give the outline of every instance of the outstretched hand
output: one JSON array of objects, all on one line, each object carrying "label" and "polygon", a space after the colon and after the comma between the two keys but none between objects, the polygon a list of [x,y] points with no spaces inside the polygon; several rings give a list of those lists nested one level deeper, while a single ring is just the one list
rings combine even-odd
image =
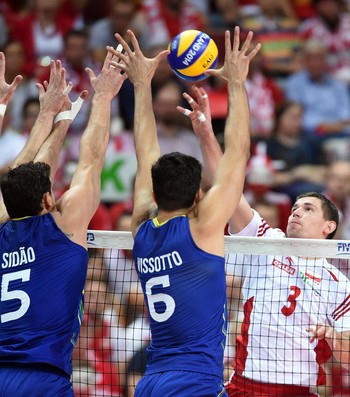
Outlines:
[{"label": "outstretched hand", "polygon": [[190,96],[187,92],[183,93],[183,97],[186,99],[192,110],[186,109],[181,106],[177,106],[177,110],[181,113],[190,118],[192,125],[194,131],[199,137],[207,131],[212,129],[211,120],[211,116],[209,102],[208,94],[202,87],[198,87],[194,85],[192,88],[193,96]]},{"label": "outstretched hand", "polygon": [[[89,68],[85,69],[89,77],[92,86],[96,94],[102,94],[109,97],[111,99],[115,97],[118,93],[123,83],[128,77],[126,74],[122,74],[120,69],[111,66],[111,62],[113,58],[113,55],[109,50],[106,55],[104,63],[102,68],[98,76],[96,76],[93,70]],[[119,58],[120,53],[116,51],[115,57]]]},{"label": "outstretched hand", "polygon": [[259,43],[251,50],[249,50],[253,36],[253,31],[249,32],[243,44],[241,49],[239,49],[240,45],[240,29],[237,25],[234,30],[234,36],[233,45],[232,47],[230,33],[227,29],[225,33],[225,57],[223,66],[219,69],[210,69],[204,73],[220,78],[226,81],[245,81],[248,74],[250,61],[251,61],[261,48],[261,44]]},{"label": "outstretched hand", "polygon": [[170,52],[166,50],[162,51],[154,58],[149,58],[145,57],[140,48],[135,34],[130,29],[126,32],[129,34],[134,51],[130,47],[124,39],[117,33],[115,37],[123,47],[125,53],[121,53],[117,51],[112,47],[108,46],[107,49],[113,56],[119,58],[120,62],[116,62],[114,59],[110,62],[112,66],[125,72],[134,85],[145,82],[150,82],[152,79],[159,64]]},{"label": "outstretched hand", "polygon": [[10,84],[6,83],[5,78],[5,66],[6,68],[5,56],[3,52],[0,52],[0,104],[6,105],[10,102],[17,87],[23,79],[22,75],[17,75],[14,79]]},{"label": "outstretched hand", "polygon": [[61,60],[52,60],[50,64],[50,77],[48,82],[44,80],[43,84],[37,83],[36,86],[38,88],[40,105],[43,112],[51,113],[55,115],[59,112],[63,105],[66,99],[68,93],[72,87],[72,82],[67,85],[66,80],[66,70],[62,66]]}]

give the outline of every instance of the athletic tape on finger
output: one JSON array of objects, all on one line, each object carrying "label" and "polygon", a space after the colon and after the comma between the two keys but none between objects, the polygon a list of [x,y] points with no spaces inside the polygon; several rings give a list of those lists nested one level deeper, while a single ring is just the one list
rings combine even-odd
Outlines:
[{"label": "athletic tape on finger", "polygon": [[55,123],[62,120],[71,120],[73,121],[81,108],[82,105],[84,101],[84,99],[83,99],[79,96],[77,100],[76,101],[71,103],[71,109],[66,111],[61,112],[56,115],[54,119],[54,123]]},{"label": "athletic tape on finger", "polygon": [[70,84],[68,84],[65,88],[62,93],[64,95],[68,95],[72,88],[72,85]]},{"label": "athletic tape on finger", "polygon": [[197,118],[198,118],[199,121],[203,123],[204,122],[206,121],[206,116],[202,113],[200,113]]},{"label": "athletic tape on finger", "polygon": [[194,101],[192,97],[190,97],[190,99],[188,101],[189,104],[193,103]]},{"label": "athletic tape on finger", "polygon": [[189,117],[191,113],[192,112],[188,109],[185,109],[184,114],[183,112],[184,115]]},{"label": "athletic tape on finger", "polygon": [[0,104],[0,116],[4,116],[6,111],[7,105],[3,104]]},{"label": "athletic tape on finger", "polygon": [[204,99],[209,97],[207,96],[209,95],[206,94],[202,95],[203,100]]}]

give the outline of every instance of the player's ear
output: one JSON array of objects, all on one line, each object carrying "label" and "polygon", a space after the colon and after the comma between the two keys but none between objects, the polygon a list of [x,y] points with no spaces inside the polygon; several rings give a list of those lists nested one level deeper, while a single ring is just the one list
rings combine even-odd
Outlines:
[{"label": "player's ear", "polygon": [[154,192],[152,192],[152,195],[154,202],[158,205]]},{"label": "player's ear", "polygon": [[49,211],[53,208],[54,202],[53,198],[50,192],[46,192],[43,197],[43,207],[44,209]]},{"label": "player's ear", "polygon": [[332,220],[328,221],[327,220],[326,231],[327,235],[331,234],[336,228],[337,226],[335,221],[330,221]]},{"label": "player's ear", "polygon": [[195,203],[197,203],[201,200],[204,195],[203,191],[200,187],[196,194],[195,199]]}]

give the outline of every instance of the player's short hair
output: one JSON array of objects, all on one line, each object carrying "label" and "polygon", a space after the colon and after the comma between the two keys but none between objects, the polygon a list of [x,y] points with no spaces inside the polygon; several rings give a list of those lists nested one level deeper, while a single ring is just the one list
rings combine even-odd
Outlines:
[{"label": "player's short hair", "polygon": [[8,214],[12,218],[19,218],[27,216],[32,216],[39,215],[43,209],[42,200],[45,193],[51,192],[50,167],[48,164],[41,162],[29,162],[20,165],[15,168],[9,169],[8,173],[3,176],[0,181],[0,185],[3,198]]},{"label": "player's short hair", "polygon": [[151,174],[152,174],[153,190],[156,201],[159,209],[166,211],[172,211],[184,208],[190,208],[194,202],[196,194],[200,188],[202,167],[200,162],[196,158],[177,152],[163,155],[158,160],[152,167]]},{"label": "player's short hair", "polygon": [[300,199],[301,198],[309,197],[313,197],[317,198],[321,201],[322,205],[323,215],[324,219],[327,220],[333,221],[336,223],[336,227],[334,231],[327,236],[327,239],[332,239],[336,233],[339,223],[339,211],[335,205],[324,195],[320,193],[314,192],[309,192],[301,194],[296,198],[296,201]]}]

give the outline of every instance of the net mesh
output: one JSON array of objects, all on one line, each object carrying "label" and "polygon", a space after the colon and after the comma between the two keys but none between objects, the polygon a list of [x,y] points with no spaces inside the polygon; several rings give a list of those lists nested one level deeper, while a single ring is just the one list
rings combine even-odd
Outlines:
[{"label": "net mesh", "polygon": [[[284,277],[300,265],[281,258],[294,258],[298,256],[313,258],[325,258],[349,278],[350,242],[335,240],[280,239],[245,237],[225,237],[227,288],[229,319],[229,329],[225,354],[225,381],[232,375],[232,364],[235,360],[237,369],[242,365],[242,355],[240,350],[244,344],[236,344],[237,339],[243,341],[247,318],[257,320],[260,315],[261,323],[249,324],[259,329],[260,347],[248,353],[254,355],[254,378],[279,383],[293,383],[290,379],[309,378],[308,369],[312,367],[307,351],[291,349],[290,338],[298,338],[298,331],[307,324],[293,324],[294,316],[288,314],[299,309],[293,292],[285,303],[284,308],[265,307],[272,301],[283,302],[282,292],[279,287],[282,283],[278,277]],[[78,341],[73,354],[73,384],[76,397],[113,396],[132,397],[138,380],[144,373],[146,365],[146,348],[150,342],[150,334],[146,308],[132,260],[132,250],[133,240],[130,232],[111,232],[89,231],[87,236],[89,251],[89,265],[85,291],[85,312]],[[350,396],[350,373],[340,365],[332,356],[324,366],[326,385],[316,387],[315,391],[321,396]],[[291,331],[286,334],[271,334],[267,331],[273,328],[274,316],[280,316],[281,310],[285,310],[285,326]],[[243,305],[243,296],[250,293],[251,284],[255,289],[255,317],[248,316],[247,304]],[[300,270],[302,278],[309,285],[311,290],[316,293],[320,282],[317,273],[305,274]],[[277,275],[272,286],[261,270],[257,272],[254,266],[262,270],[267,263],[272,264]],[[299,269],[313,268],[315,259],[303,259]],[[297,369],[290,364],[296,360],[296,354],[302,363]],[[312,309],[317,317],[322,310],[322,306]],[[255,255],[262,255],[258,261],[254,261]],[[273,358],[268,352],[278,355]],[[268,310],[272,315],[266,316]]]}]

